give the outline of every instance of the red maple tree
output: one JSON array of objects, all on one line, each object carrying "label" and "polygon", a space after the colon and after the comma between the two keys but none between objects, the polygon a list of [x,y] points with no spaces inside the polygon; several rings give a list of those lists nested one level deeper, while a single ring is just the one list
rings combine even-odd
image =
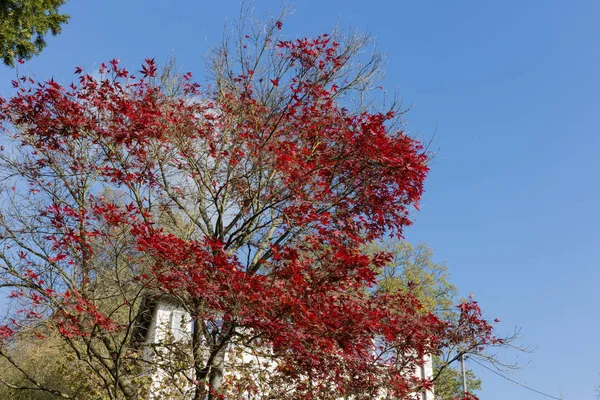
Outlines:
[{"label": "red maple tree", "polygon": [[[24,75],[15,81],[16,96],[0,100],[2,129],[12,140],[1,156],[8,184],[0,224],[3,252],[0,257],[3,285],[12,287],[22,311],[0,329],[4,344],[0,354],[14,362],[5,346],[27,328],[38,336],[58,335],[111,399],[140,397],[146,389],[140,379],[150,361],[141,362],[135,332],[149,298],[166,294],[178,301],[192,317],[194,326],[187,361],[177,372],[192,389],[194,399],[235,398],[320,399],[408,398],[433,383],[415,376],[413,372],[426,354],[437,354],[443,347],[460,346],[466,350],[498,342],[475,302],[462,303],[460,321],[443,321],[423,311],[412,295],[374,291],[377,269],[389,261],[389,254],[366,255],[363,245],[388,235],[400,236],[423,192],[428,158],[421,144],[397,127],[398,111],[395,105],[381,111],[353,101],[368,93],[381,64],[378,57],[360,60],[365,38],[356,35],[344,41],[325,34],[312,39],[278,40],[282,22],[275,21],[268,29],[238,36],[237,54],[227,44],[216,50],[212,59],[213,84],[200,87],[187,73],[168,86],[153,60],[146,60],[140,72],[130,73],[115,60],[101,66],[99,79],[77,67],[78,82],[65,87],[54,81],[38,82]],[[247,347],[274,361],[258,379],[254,370],[262,366],[235,365],[226,353]],[[27,386],[58,393],[60,389],[43,387],[31,374]]]}]

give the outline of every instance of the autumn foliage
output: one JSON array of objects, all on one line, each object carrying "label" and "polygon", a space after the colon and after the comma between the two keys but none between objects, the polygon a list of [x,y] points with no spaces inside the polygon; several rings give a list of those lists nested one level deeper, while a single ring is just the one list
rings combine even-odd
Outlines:
[{"label": "autumn foliage", "polygon": [[[191,384],[194,398],[268,398],[273,399],[404,398],[433,384],[412,374],[424,356],[448,346],[475,348],[497,342],[474,301],[460,305],[460,321],[443,321],[424,311],[412,294],[375,291],[376,271],[390,259],[387,253],[365,254],[364,245],[388,235],[400,236],[422,194],[428,158],[421,144],[397,128],[395,107],[379,111],[351,103],[353,96],[371,89],[366,84],[376,65],[355,66],[362,44],[355,38],[343,43],[326,34],[313,39],[279,40],[280,21],[262,33],[240,37],[239,54],[235,58],[225,46],[215,51],[212,84],[200,86],[186,73],[167,89],[154,60],[146,60],[140,71],[129,72],[115,60],[101,66],[99,79],[77,67],[77,81],[65,87],[53,80],[40,83],[24,75],[15,81],[16,95],[0,100],[2,131],[11,139],[2,156],[6,188],[0,226],[2,280],[12,291],[21,311],[0,329],[5,345],[26,329],[42,337],[57,333],[110,398],[139,398],[144,392],[143,372],[151,361],[142,362],[133,336],[146,298],[164,294],[177,298],[194,319],[190,358],[179,372]],[[224,354],[233,349],[262,351],[277,363],[257,378],[259,366],[238,365]]]}]

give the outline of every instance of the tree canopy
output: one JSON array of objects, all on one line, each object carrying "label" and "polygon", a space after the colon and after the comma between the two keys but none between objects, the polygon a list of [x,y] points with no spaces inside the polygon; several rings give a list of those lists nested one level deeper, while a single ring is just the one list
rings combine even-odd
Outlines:
[{"label": "tree canopy", "polygon": [[13,66],[15,61],[19,59],[27,60],[40,53],[46,46],[45,36],[49,33],[56,35],[60,33],[63,25],[68,22],[70,16],[60,13],[59,9],[67,0],[1,0],[0,5],[0,46],[2,59],[5,65]]},{"label": "tree canopy", "polygon": [[[367,99],[381,68],[381,57],[362,57],[368,42],[364,35],[321,35],[314,38],[286,39],[281,36],[282,20],[277,20],[245,30],[213,51],[211,81],[203,86],[194,82],[190,73],[179,77],[174,91],[165,92],[155,60],[146,60],[138,72],[130,72],[115,59],[101,66],[97,77],[76,68],[77,82],[64,86],[53,80],[39,83],[26,76],[16,80],[16,96],[0,99],[2,131],[11,144],[0,153],[4,192],[0,225],[0,276],[19,309],[0,328],[0,355],[13,367],[21,364],[11,345],[19,335],[58,339],[87,373],[89,384],[109,399],[135,399],[145,394],[153,370],[169,371],[172,390],[198,400],[243,396],[264,399],[408,398],[433,384],[430,380],[413,374],[425,355],[439,354],[449,347],[478,348],[499,342],[475,301],[462,302],[454,319],[436,315],[410,291],[376,291],[377,271],[390,263],[389,252],[365,253],[364,245],[389,235],[400,236],[421,196],[429,158],[420,143],[400,129],[396,104],[375,108]],[[172,343],[160,357],[147,355],[150,349],[133,334],[153,298],[165,295],[177,300],[191,316],[194,325],[189,343]],[[68,398],[77,398],[80,387],[66,388],[42,382],[31,370],[17,386],[24,390],[41,390]],[[270,359],[267,365],[225,355],[238,352]]]}]

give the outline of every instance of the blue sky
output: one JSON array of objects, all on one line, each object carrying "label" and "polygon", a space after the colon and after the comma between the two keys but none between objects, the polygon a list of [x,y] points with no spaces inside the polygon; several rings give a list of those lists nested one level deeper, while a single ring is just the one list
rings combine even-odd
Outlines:
[{"label": "blue sky", "polygon": [[[284,27],[288,36],[308,36],[330,31],[335,24],[371,32],[388,58],[384,87],[398,90],[405,104],[411,106],[407,128],[413,134],[429,140],[437,129],[433,147],[438,149],[416,224],[405,232],[409,242],[428,242],[439,260],[448,261],[453,281],[465,296],[472,291],[490,317],[502,319],[501,332],[509,332],[516,326],[521,327],[522,343],[535,346],[535,353],[502,352],[505,361],[529,363],[510,377],[533,387],[566,400],[592,399],[595,385],[600,384],[600,357],[598,295],[600,276],[600,200],[598,151],[600,147],[600,41],[600,3],[596,0],[412,1],[298,0]],[[204,76],[203,57],[210,46],[219,43],[226,19],[233,20],[239,13],[239,1],[101,1],[70,1],[63,9],[73,17],[61,36],[52,39],[42,55],[28,63],[27,70],[42,79],[53,77],[64,83],[71,81],[74,66],[81,65],[90,70],[111,58],[119,58],[133,70],[146,56],[162,60],[173,54],[184,70],[192,71],[200,81]],[[544,398],[476,367],[484,381],[482,400],[518,400]],[[15,71],[0,67],[0,91],[6,95]],[[280,1],[256,1],[257,14],[278,12]]]}]

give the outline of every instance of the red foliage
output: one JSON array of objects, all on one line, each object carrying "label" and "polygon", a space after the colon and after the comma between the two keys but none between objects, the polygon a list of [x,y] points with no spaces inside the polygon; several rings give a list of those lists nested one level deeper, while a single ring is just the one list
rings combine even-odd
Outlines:
[{"label": "red foliage", "polygon": [[[23,165],[37,191],[46,191],[44,174],[59,163],[66,175],[76,177],[94,170],[98,185],[120,187],[137,200],[127,206],[89,195],[77,207],[54,199],[38,216],[58,233],[45,236],[53,252],[46,261],[82,270],[78,282],[86,283],[90,278],[82,267],[91,256],[93,242],[110,236],[100,226],[128,227],[140,252],[153,261],[149,273],[137,280],[149,290],[175,295],[203,307],[194,318],[224,322],[220,340],[230,340],[232,329],[256,334],[279,358],[278,375],[297,385],[293,397],[306,398],[321,391],[352,394],[385,392],[400,399],[420,384],[427,388],[431,383],[410,376],[424,355],[436,353],[440,347],[465,343],[483,346],[496,340],[474,301],[461,305],[461,319],[456,326],[425,313],[411,295],[374,293],[374,268],[387,262],[387,254],[368,256],[361,251],[363,245],[388,234],[400,236],[412,207],[417,207],[428,170],[427,157],[420,143],[401,132],[388,129],[395,112],[349,112],[335,99],[341,83],[328,80],[347,61],[331,38],[325,34],[317,38],[278,42],[280,57],[301,73],[270,78],[271,84],[289,95],[279,104],[262,103],[253,69],[235,78],[233,87],[224,92],[202,92],[188,74],[182,79],[183,97],[168,97],[149,82],[158,73],[154,60],[146,60],[138,80],[113,60],[100,68],[105,77],[98,80],[77,67],[79,82],[66,88],[51,80],[42,84],[23,78],[16,82],[18,95],[2,102],[0,117],[7,129],[11,125],[21,128],[15,138],[31,150],[31,160]],[[59,332],[67,338],[89,335],[89,324],[109,333],[120,327],[76,290],[56,291],[44,285],[37,273],[29,269],[22,277],[41,293],[32,303],[52,302],[60,304],[56,317]],[[196,235],[181,238],[161,226],[161,216],[167,209],[199,227]],[[90,157],[78,157],[77,144],[84,145]],[[0,337],[11,336],[13,327],[0,327]],[[306,374],[315,378],[315,386],[305,387]]]}]

